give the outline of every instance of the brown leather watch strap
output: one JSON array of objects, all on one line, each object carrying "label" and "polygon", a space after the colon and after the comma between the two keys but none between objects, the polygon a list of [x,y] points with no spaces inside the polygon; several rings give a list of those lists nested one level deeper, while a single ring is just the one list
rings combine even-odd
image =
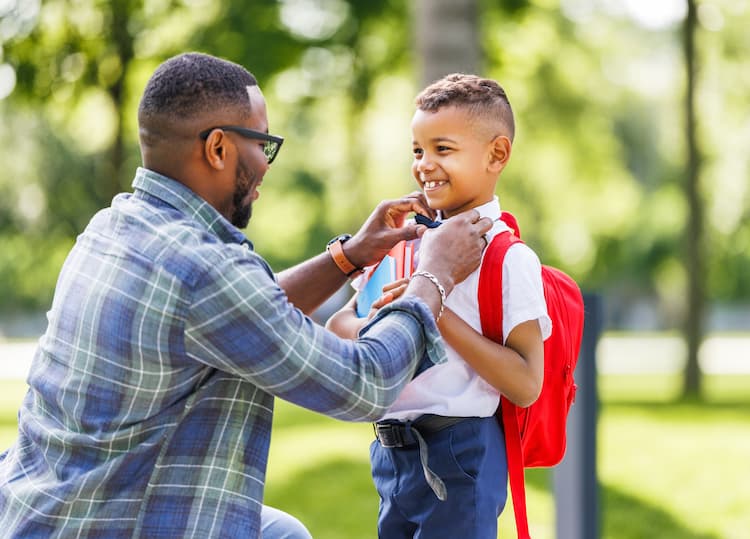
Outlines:
[{"label": "brown leather watch strap", "polygon": [[348,277],[356,272],[360,272],[363,270],[355,266],[346,256],[343,250],[341,239],[337,239],[327,245],[327,250],[330,254],[334,262],[341,271]]}]

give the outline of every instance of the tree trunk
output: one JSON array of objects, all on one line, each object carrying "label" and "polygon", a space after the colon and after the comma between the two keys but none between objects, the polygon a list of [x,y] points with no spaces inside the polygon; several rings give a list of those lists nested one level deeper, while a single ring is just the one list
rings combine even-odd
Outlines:
[{"label": "tree trunk", "polygon": [[126,107],[124,103],[125,97],[124,92],[127,69],[134,57],[133,38],[128,28],[129,18],[134,7],[130,0],[116,0],[111,3],[112,26],[111,24],[112,42],[120,61],[121,69],[117,78],[108,86],[107,90],[117,110],[117,124],[116,136],[109,154],[109,162],[111,183],[107,186],[109,191],[105,197],[108,204],[112,197],[129,186],[129,182],[132,177],[133,171],[125,171],[124,167],[127,161],[126,157],[124,116]]},{"label": "tree trunk", "polygon": [[705,269],[704,214],[703,201],[700,189],[700,181],[701,157],[696,138],[696,110],[695,105],[696,63],[695,37],[697,29],[696,20],[696,6],[694,0],[687,0],[688,11],[684,26],[683,43],[686,68],[686,95],[685,108],[687,161],[686,174],[686,194],[689,210],[686,232],[686,265],[688,277],[688,301],[684,332],[687,345],[687,361],[684,380],[683,393],[684,397],[697,398],[701,397],[701,371],[698,362],[698,351],[703,339],[706,304]]},{"label": "tree trunk", "polygon": [[479,39],[478,10],[477,0],[416,0],[414,16],[416,40],[421,88],[447,74],[458,72],[478,74],[480,68],[481,52]]}]

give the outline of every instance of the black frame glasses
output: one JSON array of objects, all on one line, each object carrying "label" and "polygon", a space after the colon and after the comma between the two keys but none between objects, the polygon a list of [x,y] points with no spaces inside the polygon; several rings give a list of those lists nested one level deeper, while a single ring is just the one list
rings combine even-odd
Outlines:
[{"label": "black frame glasses", "polygon": [[198,135],[201,139],[206,140],[211,132],[216,129],[235,132],[246,138],[260,140],[264,141],[263,151],[267,159],[267,163],[270,164],[274,161],[284,140],[283,137],[268,134],[239,126],[228,125],[226,126],[215,126],[203,131]]}]

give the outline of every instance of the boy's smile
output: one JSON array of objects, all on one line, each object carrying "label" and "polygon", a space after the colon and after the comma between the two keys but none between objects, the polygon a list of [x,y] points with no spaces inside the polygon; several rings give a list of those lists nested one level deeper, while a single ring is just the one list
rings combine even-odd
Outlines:
[{"label": "boy's smile", "polygon": [[425,192],[428,191],[432,191],[446,184],[448,182],[446,181],[438,181],[430,180],[428,181],[424,181],[423,184],[423,189]]},{"label": "boy's smile", "polygon": [[484,122],[470,115],[466,109],[455,106],[447,106],[434,111],[416,110],[412,122],[414,160],[412,166],[412,175],[424,192],[430,207],[441,211],[446,218],[493,200],[498,175],[508,158],[504,158],[498,166],[496,141],[499,137],[489,131]]}]

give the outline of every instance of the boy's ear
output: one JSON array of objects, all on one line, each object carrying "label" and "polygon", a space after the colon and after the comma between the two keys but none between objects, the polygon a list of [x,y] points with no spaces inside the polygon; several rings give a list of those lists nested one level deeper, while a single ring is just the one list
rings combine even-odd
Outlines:
[{"label": "boy's ear", "polygon": [[497,173],[501,172],[509,160],[511,153],[512,144],[509,138],[504,135],[498,135],[490,142],[490,157],[488,165],[489,172]]}]

